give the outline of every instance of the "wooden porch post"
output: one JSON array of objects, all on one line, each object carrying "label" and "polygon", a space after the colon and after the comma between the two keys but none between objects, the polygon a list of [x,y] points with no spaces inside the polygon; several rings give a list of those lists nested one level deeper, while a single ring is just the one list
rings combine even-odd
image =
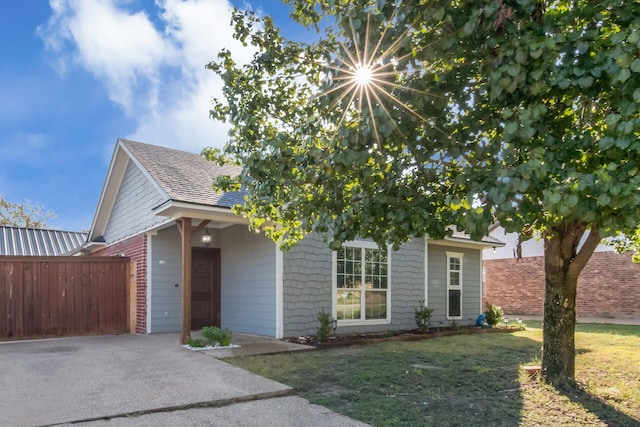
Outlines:
[{"label": "wooden porch post", "polygon": [[127,289],[128,306],[129,328],[129,333],[134,335],[136,334],[137,318],[137,261],[131,261],[128,266],[129,272],[129,281]]},{"label": "wooden porch post", "polygon": [[181,311],[182,315],[180,344],[184,344],[191,331],[191,270],[192,262],[191,239],[191,218],[183,218],[178,222],[178,226],[181,232],[182,260],[182,290]]}]

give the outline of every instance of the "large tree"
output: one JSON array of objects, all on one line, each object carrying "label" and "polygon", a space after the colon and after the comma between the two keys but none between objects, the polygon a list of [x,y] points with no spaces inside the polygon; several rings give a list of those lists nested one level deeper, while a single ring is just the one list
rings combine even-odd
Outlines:
[{"label": "large tree", "polygon": [[43,228],[47,226],[47,221],[56,217],[55,213],[46,209],[40,204],[34,204],[28,200],[22,203],[17,203],[6,200],[4,196],[0,193],[0,225],[21,227],[38,228]]},{"label": "large tree", "polygon": [[454,226],[479,239],[493,221],[498,221],[509,231],[537,232],[544,236],[546,285],[544,312],[542,369],[545,380],[559,385],[574,383],[575,357],[574,331],[577,279],[601,238],[622,232],[631,234],[638,224],[640,201],[640,3],[621,0],[555,0],[402,1],[290,0],[293,18],[310,28],[326,29],[312,45],[285,40],[269,18],[260,19],[250,12],[236,11],[233,20],[237,38],[257,49],[251,64],[237,65],[227,50],[207,66],[223,78],[225,100],[219,100],[211,114],[233,124],[225,153],[244,166],[240,177],[218,179],[218,188],[248,187],[246,205],[237,208],[286,248],[309,232],[319,232],[333,248],[357,236],[369,236],[381,244],[399,244],[413,236],[443,237]]}]

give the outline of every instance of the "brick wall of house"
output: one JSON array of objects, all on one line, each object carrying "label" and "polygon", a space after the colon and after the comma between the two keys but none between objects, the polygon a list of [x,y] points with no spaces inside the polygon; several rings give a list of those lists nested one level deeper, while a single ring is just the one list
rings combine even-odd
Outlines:
[{"label": "brick wall of house", "polygon": [[[577,316],[620,317],[640,317],[640,265],[631,262],[631,253],[621,254],[613,252],[595,252],[579,277],[576,306]],[[486,277],[486,301],[502,307],[505,313],[529,315],[542,315],[544,300],[544,257],[528,257],[520,259],[507,259],[487,260],[483,261]]]},{"label": "brick wall of house", "polygon": [[147,248],[147,238],[146,234],[140,234],[102,249],[92,254],[96,256],[114,256],[123,253],[133,261],[137,262],[136,275],[136,333],[146,334],[146,329],[147,309],[146,305],[147,299],[146,293],[147,281],[147,264],[146,260]]}]

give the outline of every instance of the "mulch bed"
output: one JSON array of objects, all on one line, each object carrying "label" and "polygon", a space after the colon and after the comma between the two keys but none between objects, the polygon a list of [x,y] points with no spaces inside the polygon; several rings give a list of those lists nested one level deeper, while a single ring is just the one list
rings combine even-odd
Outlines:
[{"label": "mulch bed", "polygon": [[423,333],[416,329],[412,330],[396,331],[391,335],[387,333],[355,334],[344,334],[331,336],[325,341],[319,340],[317,336],[306,336],[283,338],[284,341],[316,347],[318,349],[324,349],[356,345],[375,344],[373,343],[396,341],[414,341],[446,336],[466,334],[492,333],[501,332],[512,332],[519,331],[519,328],[491,328],[464,327],[460,328],[430,328],[427,333]]}]

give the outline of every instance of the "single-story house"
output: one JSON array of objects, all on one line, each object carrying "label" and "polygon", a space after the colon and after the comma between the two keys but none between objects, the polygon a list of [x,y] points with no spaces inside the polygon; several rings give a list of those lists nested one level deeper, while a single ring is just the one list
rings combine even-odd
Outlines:
[{"label": "single-story house", "polygon": [[[496,224],[490,231],[489,235],[504,242],[505,246],[485,249],[483,256],[483,268],[485,279],[486,301],[502,307],[506,314],[542,315],[544,306],[545,279],[544,266],[544,243],[539,237],[520,242],[517,233],[506,233],[503,227]],[[640,318],[640,264],[632,263],[632,252],[617,253],[612,246],[600,243],[578,278],[576,304],[577,317],[595,317]]]},{"label": "single-story house", "polygon": [[10,226],[0,226],[0,256],[62,256],[70,254],[83,245],[87,237],[87,233],[71,231],[63,231],[57,230]]},{"label": "single-story house", "polygon": [[[233,213],[231,207],[244,201],[243,193],[215,193],[210,186],[215,175],[240,173],[236,166],[220,167],[196,154],[127,140],[118,139],[88,238],[81,252],[86,255],[126,255],[137,263],[137,333],[184,331],[183,313],[192,313],[187,317],[193,330],[214,324],[238,332],[277,337],[299,336],[315,333],[319,325],[317,314],[324,310],[337,320],[338,333],[374,332],[415,328],[414,312],[422,299],[433,310],[432,324],[446,326],[455,321],[459,324],[473,323],[482,310],[482,252],[484,248],[503,245],[500,241],[490,237],[478,242],[458,232],[442,240],[415,238],[397,250],[382,250],[370,240],[346,242],[340,250],[331,251],[317,235],[309,235],[286,253],[262,234],[249,231],[246,219]],[[190,280],[190,296],[184,285]]]}]

